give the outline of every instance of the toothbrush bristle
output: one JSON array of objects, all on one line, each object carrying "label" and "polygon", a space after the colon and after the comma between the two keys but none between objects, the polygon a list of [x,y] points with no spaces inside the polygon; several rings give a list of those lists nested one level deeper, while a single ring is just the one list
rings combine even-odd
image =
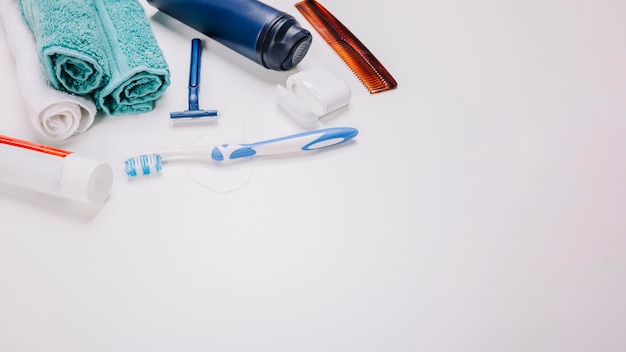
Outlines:
[{"label": "toothbrush bristle", "polygon": [[161,157],[157,154],[149,154],[147,155],[142,155],[129,159],[125,161],[125,167],[126,173],[129,177],[133,178],[139,176],[147,176],[156,173],[160,172],[162,168]]}]

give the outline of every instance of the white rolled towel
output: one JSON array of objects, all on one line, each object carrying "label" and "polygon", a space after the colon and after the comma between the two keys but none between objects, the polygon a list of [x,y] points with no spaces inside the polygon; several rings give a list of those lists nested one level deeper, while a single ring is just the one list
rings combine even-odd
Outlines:
[{"label": "white rolled towel", "polygon": [[0,0],[0,13],[7,36],[10,49],[15,59],[18,82],[21,94],[26,107],[28,116],[35,129],[50,140],[62,140],[76,134],[84,132],[93,124],[97,110],[94,102],[86,98],[60,91],[52,87],[44,74],[43,68],[38,57],[34,36],[26,24],[20,12],[17,0]]}]

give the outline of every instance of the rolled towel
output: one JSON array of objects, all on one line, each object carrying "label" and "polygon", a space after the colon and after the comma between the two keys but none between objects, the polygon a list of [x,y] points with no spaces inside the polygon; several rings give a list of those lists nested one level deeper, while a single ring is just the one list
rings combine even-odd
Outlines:
[{"label": "rolled towel", "polygon": [[96,105],[109,115],[131,114],[147,112],[153,110],[155,102],[164,92],[170,84],[170,76],[169,69],[162,52],[156,40],[143,8],[137,0],[94,0],[102,28],[102,32],[107,38],[109,44],[105,46],[110,70],[110,79],[104,87],[96,92]]},{"label": "rolled towel", "polygon": [[109,78],[108,65],[105,52],[103,46],[102,29],[95,20],[98,16],[92,1],[78,0],[19,0],[20,8],[23,16],[36,39],[37,47],[44,70],[53,87],[62,90],[81,95],[92,93],[106,84]]},{"label": "rolled towel", "polygon": [[138,0],[19,0],[22,14],[34,35],[42,64],[49,79],[54,87],[81,95],[92,94],[96,107],[109,115],[144,113],[152,110],[157,99],[161,96],[170,84],[170,76],[169,69],[149,23],[144,10]]},{"label": "rolled towel", "polygon": [[39,61],[38,53],[33,35],[23,19],[18,6],[17,0],[0,0],[0,13],[7,37],[8,43],[15,60],[19,89],[27,110],[28,117],[37,131],[47,138],[54,140],[63,140],[75,134],[84,132],[93,124],[96,113],[96,105],[90,100],[57,90],[50,85],[48,80]]}]

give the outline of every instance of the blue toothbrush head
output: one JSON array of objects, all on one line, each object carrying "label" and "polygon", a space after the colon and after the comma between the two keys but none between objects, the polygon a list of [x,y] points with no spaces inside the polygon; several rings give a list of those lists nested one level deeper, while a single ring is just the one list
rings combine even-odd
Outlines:
[{"label": "blue toothbrush head", "polygon": [[149,154],[145,155],[142,155],[125,160],[125,171],[128,176],[132,178],[139,176],[146,176],[158,173],[162,170],[162,166],[161,157],[157,154]]}]

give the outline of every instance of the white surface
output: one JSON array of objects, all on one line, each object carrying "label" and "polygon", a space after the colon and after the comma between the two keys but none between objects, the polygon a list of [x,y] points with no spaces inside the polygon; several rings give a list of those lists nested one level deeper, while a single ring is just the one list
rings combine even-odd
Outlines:
[{"label": "white surface", "polygon": [[[159,177],[129,183],[123,175],[123,160],[140,152],[191,145],[248,142],[304,130],[275,105],[273,88],[293,72],[270,72],[212,41],[205,39],[200,108],[221,110],[219,125],[170,128],[168,112],[186,109],[189,40],[197,34],[158,15],[150,18],[172,72],[172,84],[152,114],[100,119],[86,133],[59,146],[112,164],[117,168],[113,193],[104,206],[93,208],[0,185],[0,351],[8,351],[490,351],[622,351],[626,349],[626,254],[626,113],[626,1],[462,1],[322,2],[379,58],[400,83],[397,90],[371,96],[315,32],[313,47],[298,69],[321,66],[352,86],[351,104],[321,119],[316,127],[353,126],[361,131],[355,143],[324,153],[299,158],[259,159],[226,168],[179,164],[167,165]],[[41,142],[26,119],[5,35],[0,36],[1,105],[0,133]],[[268,3],[293,14],[310,29],[290,1],[273,0]]]}]

